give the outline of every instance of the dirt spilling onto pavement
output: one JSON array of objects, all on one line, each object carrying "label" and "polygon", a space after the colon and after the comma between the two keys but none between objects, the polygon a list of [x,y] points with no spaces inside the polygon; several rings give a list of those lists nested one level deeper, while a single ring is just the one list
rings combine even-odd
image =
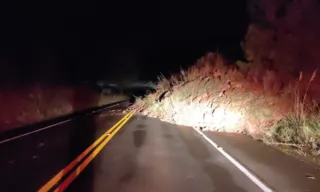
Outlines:
[{"label": "dirt spilling onto pavement", "polygon": [[[197,61],[193,66],[186,70],[181,70],[179,74],[174,75],[169,78],[163,77],[159,77],[158,86],[156,92],[150,94],[143,98],[138,98],[132,108],[141,109],[140,112],[145,115],[158,118],[164,121],[181,125],[196,127],[202,130],[213,131],[234,132],[246,134],[269,143],[295,146],[303,151],[317,155],[319,138],[318,135],[320,127],[319,121],[311,122],[311,118],[318,117],[317,104],[312,98],[308,91],[316,79],[317,75],[317,70],[308,76],[302,73],[299,79],[292,79],[285,84],[279,79],[275,72],[267,69],[261,73],[256,73],[254,68],[252,68],[245,63],[229,64],[221,55],[214,53],[210,53]],[[292,118],[297,121],[292,123],[292,125],[288,125],[289,120],[288,117]]]}]

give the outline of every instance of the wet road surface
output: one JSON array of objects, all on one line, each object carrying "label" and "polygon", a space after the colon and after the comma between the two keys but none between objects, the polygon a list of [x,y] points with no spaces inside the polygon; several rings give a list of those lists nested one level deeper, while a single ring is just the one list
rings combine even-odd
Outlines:
[{"label": "wet road surface", "polygon": [[180,127],[154,119],[139,117],[134,117],[128,124],[121,129],[119,133],[115,136],[83,174],[69,187],[68,191],[93,191],[97,192],[108,191],[181,191],[187,192],[196,191],[210,192],[215,191],[261,191],[254,183],[247,178],[220,154],[206,143],[192,128],[186,127]]},{"label": "wet road surface", "polygon": [[[253,181],[246,176],[216,149],[201,137],[193,128],[181,126],[142,116],[134,115],[111,139],[100,152],[69,186],[66,191],[100,192],[111,191],[123,191],[138,192],[151,191],[156,192],[165,191],[174,192],[178,191],[187,192],[199,191],[203,192],[222,191],[242,192],[247,191],[254,192],[263,191]],[[0,191],[36,191],[73,160],[104,133],[125,115],[119,113],[115,113],[110,109],[100,114],[88,115],[47,130],[11,141],[0,145]],[[263,178],[262,181],[271,181],[272,187],[278,188],[277,182]],[[259,169],[254,170],[255,167],[246,166],[260,177]],[[218,141],[223,147],[233,145]],[[230,153],[238,146],[234,146],[231,150],[226,147]],[[208,134],[210,138],[221,137]],[[288,187],[291,181],[285,181]],[[245,160],[250,162],[250,158]]]}]

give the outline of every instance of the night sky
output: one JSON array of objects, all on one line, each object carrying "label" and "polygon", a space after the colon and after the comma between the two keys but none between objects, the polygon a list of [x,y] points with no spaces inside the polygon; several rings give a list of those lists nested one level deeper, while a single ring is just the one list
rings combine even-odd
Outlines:
[{"label": "night sky", "polygon": [[245,33],[248,22],[245,7],[245,1],[223,0],[208,4],[195,1],[191,3],[167,4],[154,2],[137,4],[136,2],[118,2],[118,6],[113,2],[104,1],[99,3],[94,1],[61,2],[57,1],[28,2],[20,3],[9,1],[1,4],[0,13],[2,30],[0,40],[1,83],[22,82],[73,82],[94,81],[100,79],[105,79],[114,81],[123,80],[152,80],[161,72],[165,74],[178,70],[180,66],[184,67],[193,64],[195,60],[207,52],[219,50],[231,59],[242,58],[240,43]]}]

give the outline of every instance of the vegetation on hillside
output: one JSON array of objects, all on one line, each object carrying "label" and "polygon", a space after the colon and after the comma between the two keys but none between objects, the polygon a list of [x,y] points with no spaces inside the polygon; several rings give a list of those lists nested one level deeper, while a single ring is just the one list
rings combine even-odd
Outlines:
[{"label": "vegetation on hillside", "polygon": [[309,75],[301,73],[299,79],[292,78],[290,82],[286,84],[282,83],[280,78],[275,71],[267,69],[257,72],[256,69],[246,63],[240,62],[233,64],[228,64],[221,55],[214,53],[210,53],[200,59],[192,66],[186,70],[181,69],[180,73],[167,78],[163,76],[159,77],[158,87],[156,91],[147,95],[143,98],[137,98],[135,103],[132,107],[140,110],[142,114],[169,122],[198,128],[202,130],[233,132],[248,134],[257,139],[261,139],[270,144],[291,146],[306,154],[318,155],[320,136],[320,118],[318,106],[316,101],[312,99],[309,91],[315,82],[317,77],[317,70]]},{"label": "vegetation on hillside", "polygon": [[16,87],[1,87],[0,102],[1,107],[0,114],[0,132],[6,131],[30,124],[65,115],[72,113],[72,112],[90,108],[127,99],[127,97],[122,95],[107,95],[101,94],[97,91],[85,86],[55,86],[33,85],[32,86]]}]

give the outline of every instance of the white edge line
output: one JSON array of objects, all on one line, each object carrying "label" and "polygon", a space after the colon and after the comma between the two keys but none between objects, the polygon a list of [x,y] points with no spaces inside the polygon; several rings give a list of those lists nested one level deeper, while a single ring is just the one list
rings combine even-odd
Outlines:
[{"label": "white edge line", "polygon": [[203,133],[199,130],[193,127],[194,131],[195,130],[206,140],[213,146],[223,155],[236,167],[244,174],[254,183],[259,187],[265,192],[272,192],[274,191],[270,188],[259,179],[252,173],[241,164],[225,151],[215,143]]},{"label": "white edge line", "polygon": [[0,144],[2,144],[16,139],[32,134],[48,129],[54,126],[59,125],[70,121],[73,119],[69,119],[58,123],[47,126],[33,131],[23,134],[7,139],[6,139],[2,141],[0,141]]},{"label": "white edge line", "polygon": [[[18,139],[22,137],[23,137],[39,132],[50,128],[55,126],[74,120],[72,119],[68,119],[63,121],[47,126],[46,126],[42,128],[26,133],[16,136],[0,141],[0,145],[1,144],[14,140]],[[94,112],[94,113],[91,114],[97,113],[95,112],[101,111],[105,109],[119,105],[119,103],[112,105]]]}]

